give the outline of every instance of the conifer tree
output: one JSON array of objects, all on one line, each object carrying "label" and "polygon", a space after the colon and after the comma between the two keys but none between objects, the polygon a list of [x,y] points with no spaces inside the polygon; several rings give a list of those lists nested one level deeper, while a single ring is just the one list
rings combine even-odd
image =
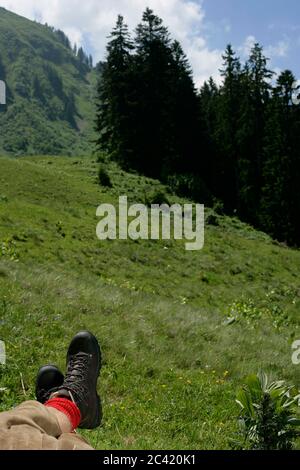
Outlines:
[{"label": "conifer tree", "polygon": [[218,119],[218,107],[220,92],[218,87],[211,76],[208,81],[205,81],[200,90],[199,95],[199,117],[202,131],[201,136],[202,138],[200,143],[201,147],[201,151],[204,156],[203,160],[205,164],[204,172],[201,176],[212,194],[217,198],[218,192],[219,173],[216,171],[218,163],[218,150],[216,136],[217,132],[217,128],[216,124]]},{"label": "conifer tree", "polygon": [[238,213],[245,220],[253,224],[258,224],[259,214],[258,208],[260,203],[262,183],[263,153],[263,143],[265,124],[265,110],[270,97],[271,86],[270,81],[274,73],[267,68],[268,59],[263,55],[263,49],[259,44],[255,44],[250,52],[250,56],[244,67],[241,80],[242,87],[241,92],[241,111],[238,126],[238,133],[237,137],[238,151],[240,155],[239,168],[239,190]]},{"label": "conifer tree", "polygon": [[131,58],[131,53],[133,46],[128,29],[123,17],[119,14],[116,25],[110,36],[107,48],[107,59],[101,68],[102,70],[98,85],[98,99],[97,108],[96,129],[98,133],[97,145],[99,149],[104,150],[112,154],[118,161],[129,164],[130,152],[131,152],[130,143],[133,130],[129,121],[128,121],[130,113],[128,101],[128,88],[130,84]]},{"label": "conifer tree", "polygon": [[138,159],[136,166],[140,171],[151,176],[160,177],[164,165],[164,161],[172,151],[173,143],[170,139],[172,125],[170,111],[170,105],[172,89],[170,81],[172,56],[168,29],[164,26],[162,20],[154,14],[148,7],[142,17],[141,23],[137,26],[135,41],[136,53],[135,57],[136,89],[136,95],[134,111],[137,119],[136,146],[134,152]]},{"label": "conifer tree", "polygon": [[[274,237],[292,244],[300,246],[300,201],[299,195],[300,173],[300,106],[293,101],[295,76],[289,71],[284,71],[278,78],[274,87],[271,82],[273,72],[268,69],[268,61],[260,44],[255,44],[250,53],[249,60],[242,66],[232,47],[228,45],[223,56],[222,83],[218,87],[212,78],[202,86],[197,95],[190,65],[179,42],[171,41],[169,33],[162,20],[148,7],[144,13],[133,42],[122,16],[118,17],[117,23],[109,39],[106,62],[97,65],[99,76],[97,114],[98,147],[107,152],[124,167],[169,182],[175,190],[204,203],[210,203],[216,198],[222,202],[226,213],[235,213],[242,219],[268,232]],[[91,59],[87,58],[87,64],[91,65]]]},{"label": "conifer tree", "polygon": [[173,148],[170,153],[172,160],[166,166],[167,171],[180,172],[187,172],[200,171],[199,156],[199,145],[197,145],[199,140],[199,102],[196,93],[193,80],[191,67],[187,58],[179,42],[175,40],[171,45],[172,60],[169,81],[169,87],[170,91],[169,96],[170,103],[169,116],[166,117],[172,125]]},{"label": "conifer tree", "polygon": [[220,71],[223,78],[223,83],[220,95],[218,113],[217,132],[216,134],[218,142],[218,160],[216,163],[216,169],[218,176],[217,184],[218,192],[218,196],[224,201],[226,212],[233,212],[237,207],[237,203],[239,188],[238,182],[239,178],[238,171],[238,161],[237,136],[238,124],[240,113],[241,85],[241,66],[240,61],[233,50],[231,45],[228,45],[223,56],[223,69]]},{"label": "conifer tree", "polygon": [[264,159],[262,196],[260,211],[260,219],[262,228],[276,238],[296,245],[300,240],[300,235],[298,217],[300,206],[298,191],[300,179],[299,136],[299,108],[293,105],[292,96],[296,79],[291,71],[287,70],[280,74],[273,92],[273,98],[267,110],[267,122],[264,139]]}]

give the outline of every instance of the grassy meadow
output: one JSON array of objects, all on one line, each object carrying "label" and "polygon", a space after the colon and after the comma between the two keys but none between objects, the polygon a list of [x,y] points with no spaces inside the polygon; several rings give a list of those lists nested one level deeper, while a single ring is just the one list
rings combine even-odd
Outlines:
[{"label": "grassy meadow", "polygon": [[[300,337],[299,321],[300,301],[300,252],[281,245],[237,220],[217,214],[211,209],[206,210],[205,248],[200,251],[184,251],[184,241],[99,241],[96,237],[96,207],[103,202],[117,203],[119,195],[127,195],[129,202],[144,202],[163,187],[157,181],[124,172],[114,165],[108,165],[112,188],[100,186],[97,179],[99,164],[90,158],[39,157],[9,158],[3,156],[0,160],[0,339],[6,343],[7,364],[0,367],[0,410],[5,410],[27,399],[34,399],[35,375],[40,365],[51,362],[65,368],[65,352],[71,338],[79,329],[88,329],[99,337],[103,353],[103,366],[99,389],[103,401],[104,417],[102,426],[98,430],[82,432],[97,449],[229,449],[237,431],[238,408],[235,402],[236,391],[247,375],[263,369],[275,379],[284,379],[300,387],[300,367],[291,364],[292,342]],[[168,195],[170,202],[185,202],[173,195]]]}]

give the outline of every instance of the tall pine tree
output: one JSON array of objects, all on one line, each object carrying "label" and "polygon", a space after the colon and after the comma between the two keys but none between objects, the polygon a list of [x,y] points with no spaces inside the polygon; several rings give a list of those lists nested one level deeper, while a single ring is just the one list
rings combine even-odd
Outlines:
[{"label": "tall pine tree", "polygon": [[223,79],[223,84],[220,95],[218,111],[218,118],[216,135],[218,146],[218,158],[216,162],[216,171],[218,175],[216,193],[224,202],[226,212],[232,212],[237,209],[239,188],[238,161],[238,156],[237,141],[236,137],[240,112],[241,86],[241,66],[240,61],[233,50],[231,45],[228,45],[223,56],[224,63],[221,72]]},{"label": "tall pine tree", "polygon": [[170,76],[172,56],[168,29],[164,26],[162,20],[154,14],[148,7],[143,15],[141,23],[137,26],[135,42],[136,49],[135,62],[135,71],[137,75],[136,84],[136,104],[135,111],[137,119],[137,136],[135,153],[138,158],[137,169],[151,176],[157,177],[161,175],[164,164],[164,160],[173,147],[168,138],[171,134],[170,109]]},{"label": "tall pine tree", "polygon": [[116,25],[110,36],[107,48],[107,59],[101,68],[101,72],[98,84],[98,96],[96,126],[98,136],[97,143],[98,149],[106,151],[121,163],[125,162],[129,163],[131,154],[131,131],[129,93],[132,59],[131,54],[133,46],[128,29],[123,17],[119,14]]}]

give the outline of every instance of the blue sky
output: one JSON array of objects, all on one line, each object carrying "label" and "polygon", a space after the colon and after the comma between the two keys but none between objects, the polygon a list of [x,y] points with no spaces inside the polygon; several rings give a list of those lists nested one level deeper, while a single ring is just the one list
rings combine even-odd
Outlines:
[{"label": "blue sky", "polygon": [[227,43],[231,43],[244,61],[252,44],[257,41],[265,46],[266,55],[271,59],[271,67],[277,71],[290,68],[300,80],[300,0],[130,0],[0,0],[0,5],[26,17],[50,24],[65,31],[73,42],[84,46],[87,51],[93,54],[96,61],[101,60],[105,57],[106,38],[114,25],[118,14],[122,13],[132,30],[140,20],[143,11],[148,5],[162,18],[174,37],[181,42],[193,67],[195,83],[199,86],[211,75],[220,82],[219,70],[222,62],[221,56]]},{"label": "blue sky", "polygon": [[[300,77],[300,4],[299,0],[247,0],[204,0],[202,3],[205,11],[208,28],[207,37],[207,42],[211,48],[223,48],[226,42],[231,42],[237,49],[241,48],[247,38],[253,37],[266,48],[266,51],[272,60],[272,65],[281,69],[290,68]],[[239,51],[242,56],[243,51]]]}]

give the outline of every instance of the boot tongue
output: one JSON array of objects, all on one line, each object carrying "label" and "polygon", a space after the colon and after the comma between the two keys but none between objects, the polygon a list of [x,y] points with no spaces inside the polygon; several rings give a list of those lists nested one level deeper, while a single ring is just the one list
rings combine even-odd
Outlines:
[{"label": "boot tongue", "polygon": [[50,395],[50,399],[54,398],[58,398],[59,397],[68,399],[74,402],[75,403],[74,399],[71,392],[69,390],[65,389],[61,389],[55,392]]}]

